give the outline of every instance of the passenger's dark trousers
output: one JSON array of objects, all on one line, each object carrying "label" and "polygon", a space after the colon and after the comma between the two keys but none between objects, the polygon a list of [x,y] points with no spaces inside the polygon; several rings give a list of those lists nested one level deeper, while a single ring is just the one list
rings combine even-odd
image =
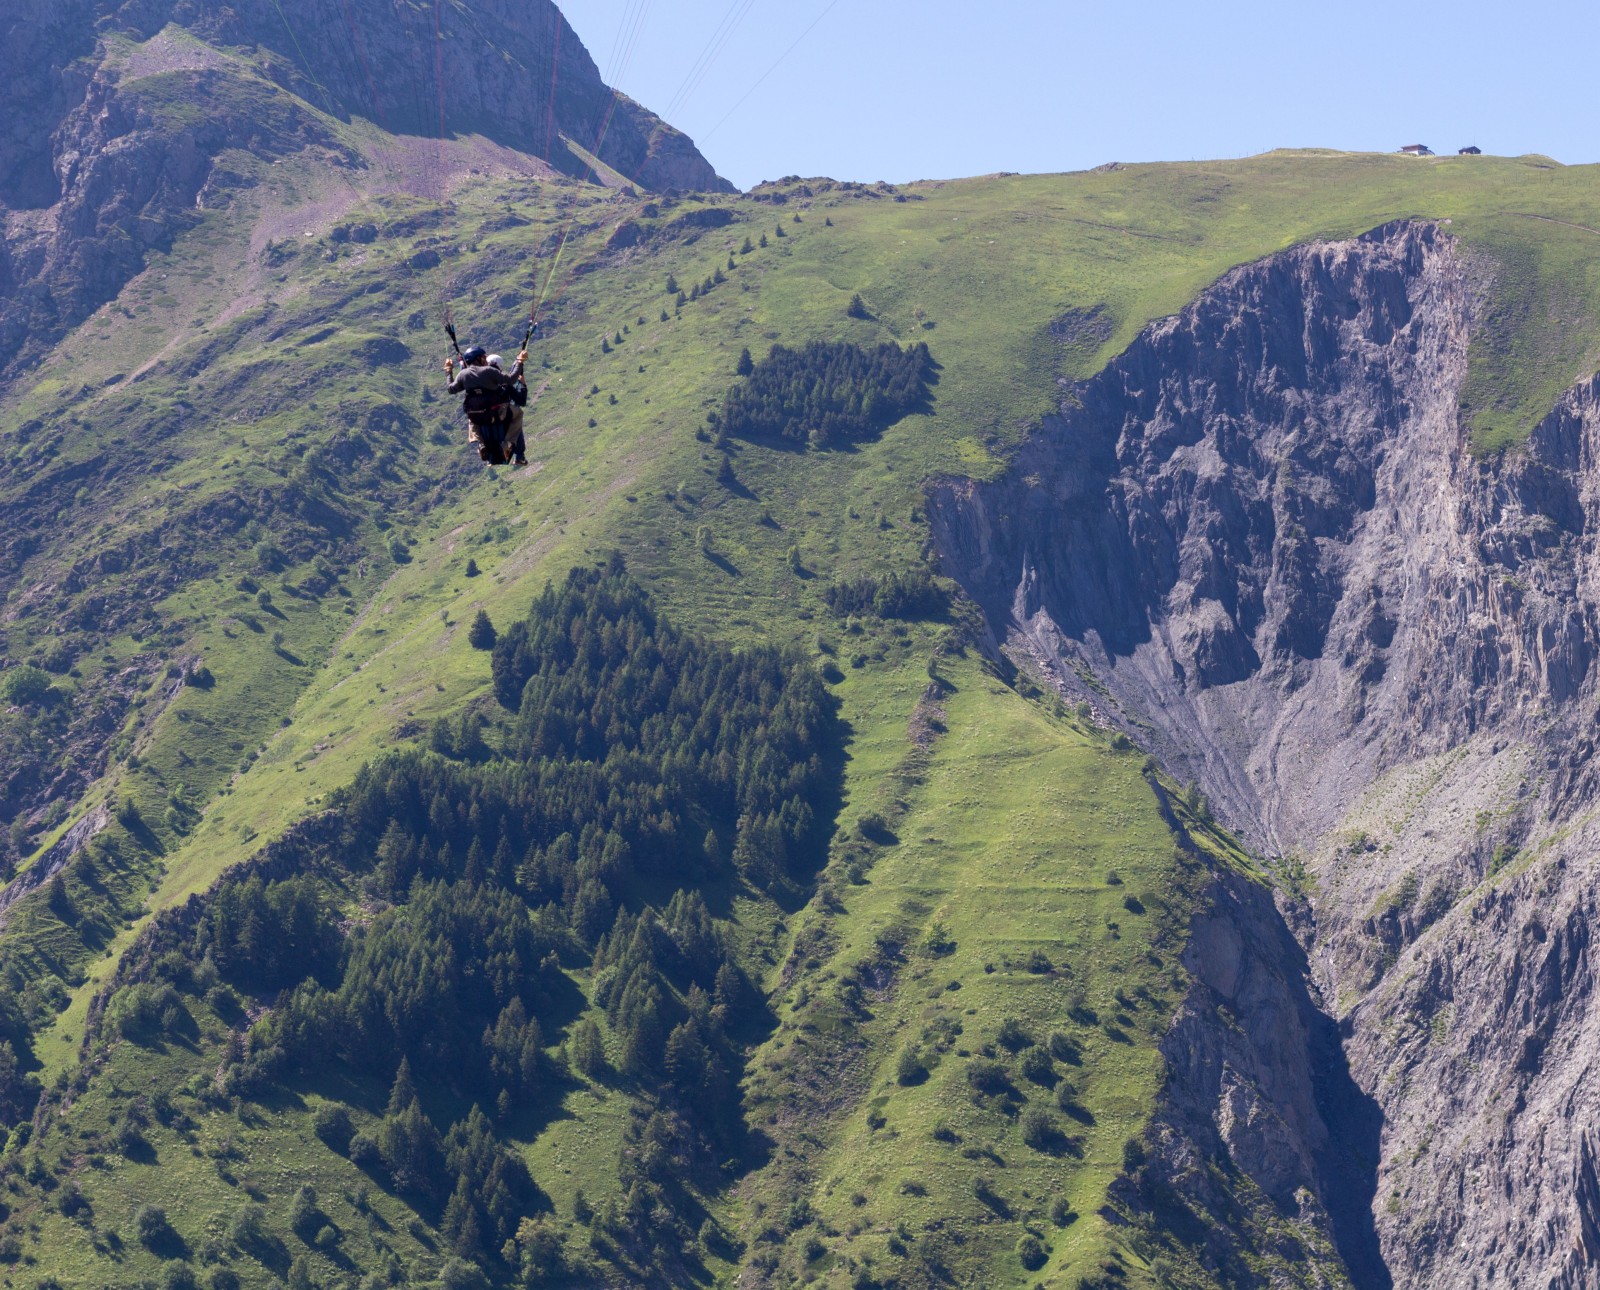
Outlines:
[{"label": "passenger's dark trousers", "polygon": [[492,465],[504,464],[516,457],[525,457],[526,447],[523,429],[524,421],[524,409],[513,406],[509,419],[481,427],[469,423],[469,442],[478,448],[480,459]]}]

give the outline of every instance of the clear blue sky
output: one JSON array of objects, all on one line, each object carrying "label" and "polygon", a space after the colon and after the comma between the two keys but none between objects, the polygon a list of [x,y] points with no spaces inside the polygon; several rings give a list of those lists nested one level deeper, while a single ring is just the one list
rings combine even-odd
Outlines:
[{"label": "clear blue sky", "polygon": [[[1597,0],[1528,0],[1522,5],[1361,0],[1335,5],[1256,0],[1147,0],[1142,4],[1040,0],[721,0],[557,0],[609,81],[690,134],[719,171],[741,187],[787,174],[896,182],[1007,170],[1033,172],[1081,169],[1105,162],[1227,157],[1301,145],[1384,151],[1420,141],[1440,152],[1473,143],[1492,153],[1542,152],[1568,164],[1600,160],[1600,98],[1594,68],[1600,21]],[[696,84],[689,74],[729,14],[744,16]],[[815,26],[758,87],[756,82],[821,15]],[[618,32],[635,31],[631,59],[618,50]]]}]

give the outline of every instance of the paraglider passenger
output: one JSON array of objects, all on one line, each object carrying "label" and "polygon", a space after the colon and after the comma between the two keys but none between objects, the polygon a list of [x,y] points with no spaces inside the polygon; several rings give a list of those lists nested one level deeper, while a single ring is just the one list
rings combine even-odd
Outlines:
[{"label": "paraglider passenger", "polygon": [[[525,410],[529,393],[523,374],[527,352],[523,350],[508,377],[512,382],[510,392],[511,400],[505,425],[504,444],[506,454],[512,457],[517,465],[526,465],[524,427]],[[500,355],[490,355],[487,360],[488,365],[498,371],[503,371],[503,361]]]}]

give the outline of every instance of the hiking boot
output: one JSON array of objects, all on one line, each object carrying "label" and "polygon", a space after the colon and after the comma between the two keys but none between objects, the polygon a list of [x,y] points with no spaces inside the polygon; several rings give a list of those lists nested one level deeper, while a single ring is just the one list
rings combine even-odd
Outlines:
[{"label": "hiking boot", "polygon": [[528,461],[525,455],[519,454],[514,459],[514,464],[519,467],[524,467],[528,465]]}]

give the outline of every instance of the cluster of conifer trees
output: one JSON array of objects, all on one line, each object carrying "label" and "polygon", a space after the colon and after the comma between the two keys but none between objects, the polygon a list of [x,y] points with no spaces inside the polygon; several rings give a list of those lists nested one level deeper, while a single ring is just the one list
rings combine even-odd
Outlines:
[{"label": "cluster of conifer trees", "polygon": [[902,575],[893,573],[882,579],[864,576],[848,581],[833,584],[823,591],[824,600],[835,613],[842,615],[871,613],[883,618],[915,620],[943,618],[949,608],[949,596],[926,570],[914,569]]},{"label": "cluster of conifer trees", "polygon": [[842,342],[813,341],[798,350],[775,344],[767,358],[751,364],[742,356],[739,368],[746,379],[730,388],[714,421],[718,433],[750,439],[783,439],[819,448],[837,447],[869,438],[926,403],[934,365],[926,343],[906,347],[890,342],[869,348]]},{"label": "cluster of conifer trees", "polygon": [[[222,883],[171,950],[154,955],[158,976],[191,991],[210,981],[275,1001],[273,1008],[232,1040],[222,1087],[240,1095],[308,1077],[336,1062],[394,1085],[387,1111],[376,1125],[358,1133],[348,1114],[318,1129],[363,1168],[431,1212],[459,1255],[489,1267],[539,1202],[538,1187],[496,1138],[495,1127],[536,1128],[574,1074],[632,1083],[666,1118],[653,1129],[643,1122],[621,1163],[628,1202],[598,1216],[604,1239],[647,1263],[662,1239],[679,1251],[695,1233],[689,1178],[739,1150],[740,1033],[765,1013],[701,889],[792,882],[823,841],[811,802],[828,799],[839,736],[831,698],[806,662],[771,648],[736,652],[681,633],[657,616],[644,593],[616,560],[604,569],[579,570],[537,599],[527,620],[502,633],[493,654],[494,689],[511,716],[497,753],[475,723],[462,756],[408,750],[369,766],[336,802],[337,828],[310,872],[271,882],[256,874]],[[441,1134],[424,1110],[413,1082],[465,1094],[472,1114]],[[587,965],[604,1031],[563,969]]]},{"label": "cluster of conifer trees", "polygon": [[[788,880],[796,857],[807,854],[818,839],[813,802],[825,797],[823,752],[837,741],[833,700],[810,667],[772,647],[737,652],[709,647],[657,619],[641,589],[616,566],[607,571],[576,571],[561,590],[546,589],[527,620],[504,633],[494,651],[495,690],[502,704],[518,712],[514,738],[525,765],[593,766],[607,791],[572,808],[573,830],[605,818],[612,800],[629,804],[641,827],[614,850],[615,862],[648,860],[653,877],[666,865],[691,878],[717,870],[730,836],[734,864],[746,879],[762,885]],[[545,851],[540,858],[544,891],[566,878],[565,855]],[[617,863],[601,863],[602,876]]]},{"label": "cluster of conifer trees", "polygon": [[0,1135],[5,1126],[12,1126],[26,1120],[32,1114],[40,1092],[39,1080],[28,1068],[32,1065],[31,1034],[27,1011],[9,985],[0,984]]}]

